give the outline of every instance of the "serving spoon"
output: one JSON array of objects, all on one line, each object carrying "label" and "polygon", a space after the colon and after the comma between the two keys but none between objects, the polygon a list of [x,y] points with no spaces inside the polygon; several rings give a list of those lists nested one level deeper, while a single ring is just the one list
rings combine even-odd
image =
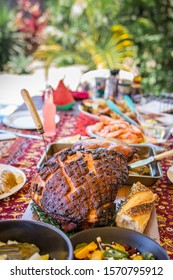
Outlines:
[{"label": "serving spoon", "polygon": [[131,124],[136,125],[134,126],[139,126],[139,124],[129,117],[128,117],[124,114],[123,114],[119,108],[112,100],[108,99],[107,98],[106,103],[111,110],[119,115],[126,121]]}]

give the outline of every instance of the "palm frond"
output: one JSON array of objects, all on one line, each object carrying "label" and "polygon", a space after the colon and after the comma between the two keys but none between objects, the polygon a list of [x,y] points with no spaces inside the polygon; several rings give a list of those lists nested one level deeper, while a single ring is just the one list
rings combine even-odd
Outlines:
[{"label": "palm frond", "polygon": [[102,48],[99,44],[95,44],[91,39],[92,38],[86,38],[80,45],[80,47],[86,50],[87,49],[90,54],[92,58],[96,68],[100,68],[119,69],[123,67],[123,63],[126,58],[129,57],[133,57],[135,54],[135,50],[133,49],[133,45],[134,45],[132,40],[130,40],[128,34],[123,33],[123,29],[117,28],[121,32],[121,36],[119,37],[114,33],[108,42]]},{"label": "palm frond", "polygon": [[115,25],[112,29],[112,33],[108,34],[108,38],[105,42],[96,37],[92,35],[84,37],[80,41],[76,41],[71,48],[66,48],[66,45],[62,44],[60,45],[55,42],[47,45],[43,45],[38,48],[34,54],[34,57],[38,59],[44,60],[47,68],[53,62],[57,65],[63,66],[67,63],[72,64],[83,64],[89,66],[89,68],[100,68],[119,69],[123,67],[124,60],[128,57],[132,57],[135,55],[135,51],[133,48],[133,41],[131,35],[127,31],[127,29],[120,25]]}]

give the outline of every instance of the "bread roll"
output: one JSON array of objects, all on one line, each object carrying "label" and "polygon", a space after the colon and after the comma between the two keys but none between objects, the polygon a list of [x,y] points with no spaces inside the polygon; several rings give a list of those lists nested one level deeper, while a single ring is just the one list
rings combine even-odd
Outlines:
[{"label": "bread roll", "polygon": [[132,186],[130,194],[127,197],[119,209],[117,213],[115,221],[117,226],[120,227],[132,229],[141,233],[143,233],[148,222],[150,218],[153,209],[155,198],[156,200],[156,195],[154,194],[150,188],[143,185],[139,182],[138,182]]}]

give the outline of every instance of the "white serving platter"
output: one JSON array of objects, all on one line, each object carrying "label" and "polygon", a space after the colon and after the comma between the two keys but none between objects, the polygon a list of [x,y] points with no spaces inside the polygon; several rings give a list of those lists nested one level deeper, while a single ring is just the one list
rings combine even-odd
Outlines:
[{"label": "white serving platter", "polygon": [[11,171],[12,173],[21,175],[23,179],[21,183],[16,185],[12,188],[11,187],[10,191],[0,194],[0,200],[8,197],[12,195],[21,189],[24,185],[26,181],[26,176],[23,171],[13,166],[4,164],[0,164],[0,174],[5,170]]},{"label": "white serving platter", "polygon": [[[32,118],[29,111],[19,111],[21,112],[16,112],[8,116],[3,119],[3,124],[5,124],[7,126],[18,129],[25,129],[32,130],[36,129],[36,127]],[[43,122],[43,118],[42,111],[38,111],[38,113],[42,122]],[[57,115],[56,114],[55,120],[56,124],[60,121],[60,117]]]}]

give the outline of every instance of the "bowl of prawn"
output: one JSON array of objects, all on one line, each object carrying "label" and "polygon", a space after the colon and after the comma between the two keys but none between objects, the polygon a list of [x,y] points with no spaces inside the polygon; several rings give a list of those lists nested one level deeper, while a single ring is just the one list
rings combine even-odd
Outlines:
[{"label": "bowl of prawn", "polygon": [[113,119],[109,117],[101,115],[100,119],[97,123],[93,125],[87,126],[86,130],[87,134],[91,137],[100,138],[108,138],[117,139],[122,141],[128,144],[135,144],[144,143],[145,141],[145,137],[143,133],[141,128],[129,123],[126,121],[122,119]]},{"label": "bowl of prawn", "polygon": [[151,253],[154,257],[155,260],[166,260],[170,259],[166,251],[155,241],[149,237],[145,235],[130,229],[115,227],[100,227],[96,228],[93,228],[84,230],[77,233],[71,236],[70,239],[72,243],[74,252],[74,259],[76,259],[75,256],[75,252],[76,248],[80,248],[81,245],[85,243],[87,244],[91,244],[91,242],[97,243],[97,239],[99,238],[103,243],[110,244],[115,243],[121,246],[127,246],[131,248],[132,249],[137,249],[141,254],[146,253]]}]

